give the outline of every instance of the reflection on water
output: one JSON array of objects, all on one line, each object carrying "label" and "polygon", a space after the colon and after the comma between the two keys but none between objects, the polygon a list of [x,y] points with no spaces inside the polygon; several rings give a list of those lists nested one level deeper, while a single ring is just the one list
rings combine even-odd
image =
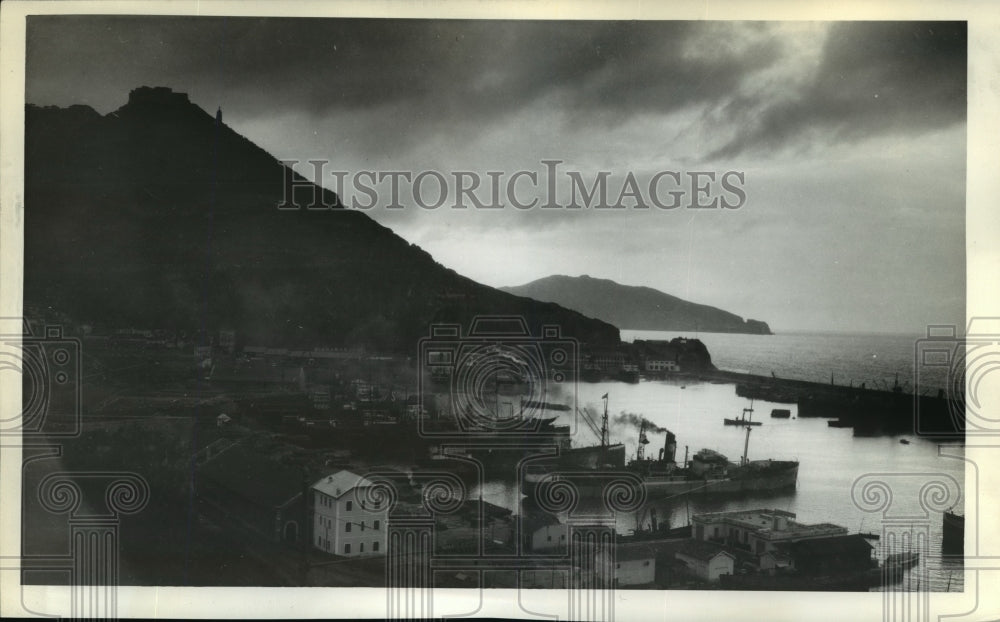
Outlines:
[{"label": "reflection on water", "polygon": [[[686,525],[691,514],[757,508],[773,508],[794,512],[801,523],[831,522],[847,528],[850,533],[865,532],[883,534],[883,527],[892,528],[882,514],[913,516],[914,530],[927,530],[929,551],[922,563],[927,565],[932,590],[962,591],[961,562],[941,558],[941,504],[954,505],[957,512],[963,513],[964,467],[962,445],[943,445],[939,455],[939,444],[912,436],[905,437],[911,444],[902,444],[899,437],[855,438],[851,429],[829,428],[826,419],[797,418],[796,406],[754,402],[754,419],[764,423],[751,432],[748,455],[749,459],[792,459],[800,461],[797,490],[766,497],[710,498],[687,496],[671,499],[650,499],[641,512],[615,516],[618,533],[627,534],[638,528],[649,528],[649,508],[655,508],[657,520],[675,526]],[[652,382],[635,384],[613,383],[580,384],[577,403],[599,413],[603,409],[601,395],[609,393],[611,416],[624,412],[636,413],[677,434],[678,461],[704,447],[717,450],[736,462],[744,450],[745,432],[741,427],[723,426],[722,418],[738,416],[749,403],[736,395],[732,384]],[[481,488],[483,499],[518,512],[519,494],[513,482],[499,477]],[[629,456],[635,456],[639,431],[631,424],[611,423],[612,442],[624,442]],[[572,413],[559,413],[559,421],[574,426],[573,445],[594,445],[598,440]],[[664,441],[664,434],[647,432],[650,442],[647,453],[653,456]],[[874,543],[879,559],[908,545],[889,550],[886,538]],[[772,408],[790,408],[791,419],[771,419]],[[868,491],[856,504],[851,492],[860,478],[857,496],[865,483]],[[912,569],[903,579],[903,588],[917,589]],[[882,509],[883,493],[891,496],[890,506]]]}]

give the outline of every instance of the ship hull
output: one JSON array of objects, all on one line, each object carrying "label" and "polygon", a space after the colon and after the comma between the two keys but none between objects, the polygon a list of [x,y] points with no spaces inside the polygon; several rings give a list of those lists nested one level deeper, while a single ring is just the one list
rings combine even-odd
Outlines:
[{"label": "ship hull", "polygon": [[625,465],[625,446],[621,444],[613,444],[603,448],[599,446],[572,448],[565,452],[554,462],[559,466],[596,469],[606,465],[619,468]]},{"label": "ship hull", "polygon": [[943,527],[942,552],[948,555],[964,555],[964,516],[958,515],[947,511],[943,513]]},{"label": "ship hull", "polygon": [[[741,474],[732,477],[714,478],[699,478],[680,475],[676,476],[664,475],[646,475],[642,477],[642,484],[648,497],[653,499],[657,498],[690,495],[714,496],[719,495],[768,494],[795,489],[797,484],[798,462],[768,462],[767,472],[753,475]],[[538,483],[548,478],[548,474],[536,472],[528,475],[524,482],[523,493],[531,495]],[[596,494],[599,480],[589,481],[585,479],[572,479],[573,483],[582,494]],[[622,473],[633,473],[623,469]]]},{"label": "ship hull", "polygon": [[697,479],[692,478],[649,475],[642,481],[649,496],[670,496],[678,494],[731,494],[772,492],[796,488],[798,463],[790,463],[786,466],[773,468],[771,472],[763,475]]}]

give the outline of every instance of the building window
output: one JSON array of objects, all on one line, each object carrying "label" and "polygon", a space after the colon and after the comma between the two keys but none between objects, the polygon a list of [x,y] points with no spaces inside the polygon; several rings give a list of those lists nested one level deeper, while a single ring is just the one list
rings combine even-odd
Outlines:
[{"label": "building window", "polygon": [[374,529],[377,530],[380,528],[380,520],[375,520],[374,523]]},{"label": "building window", "polygon": [[362,553],[364,552],[364,542],[361,542],[360,545],[359,552]]},{"label": "building window", "polygon": [[566,535],[565,534],[561,534],[563,535],[560,535],[560,540],[564,540],[563,541],[566,539]]},{"label": "building window", "polygon": [[360,524],[360,528],[362,532],[365,530],[365,522],[363,519]]},{"label": "building window", "polygon": [[322,544],[322,538],[321,536],[317,536],[317,546],[321,546]]},{"label": "building window", "polygon": [[351,547],[350,543],[346,543],[344,547],[344,553],[346,554],[350,554],[351,552]]},{"label": "building window", "polygon": [[620,569],[621,568],[621,564],[619,563],[616,564],[616,569]]},{"label": "building window", "polygon": [[647,567],[650,565],[650,561],[649,560],[645,560],[643,565]]},{"label": "building window", "polygon": [[346,503],[345,511],[349,511],[348,512],[352,511],[353,502],[349,500]]},{"label": "building window", "polygon": [[350,522],[346,522],[345,525],[345,532],[349,533],[351,532],[351,528],[352,526]]},{"label": "building window", "polygon": [[378,552],[380,548],[380,542],[378,541],[374,541],[373,544],[373,550],[374,552]]},{"label": "building window", "polygon": [[550,542],[552,541],[552,538],[550,534],[548,537],[547,535],[547,541]]}]

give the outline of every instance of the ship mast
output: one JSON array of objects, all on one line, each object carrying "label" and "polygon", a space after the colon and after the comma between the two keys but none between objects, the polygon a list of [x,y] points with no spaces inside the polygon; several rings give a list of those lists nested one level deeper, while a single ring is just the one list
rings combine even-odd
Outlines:
[{"label": "ship mast", "polygon": [[747,465],[747,459],[749,439],[750,433],[753,428],[749,425],[745,425],[746,430],[745,445],[741,465]]},{"label": "ship mast", "polygon": [[601,437],[601,445],[602,449],[606,450],[609,443],[608,414],[608,395],[607,393],[603,395],[604,405],[604,412],[602,420]]}]

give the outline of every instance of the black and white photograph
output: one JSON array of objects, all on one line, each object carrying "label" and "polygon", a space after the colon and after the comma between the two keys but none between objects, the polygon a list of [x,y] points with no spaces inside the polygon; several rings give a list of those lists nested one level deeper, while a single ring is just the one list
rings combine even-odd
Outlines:
[{"label": "black and white photograph", "polygon": [[3,267],[0,357],[3,385],[3,587],[22,614],[85,617],[198,616],[186,588],[240,588],[204,605],[211,616],[408,618],[479,617],[494,603],[509,617],[581,620],[662,619],[671,602],[684,603],[678,619],[762,619],[736,599],[749,599],[766,619],[844,619],[842,607],[860,605],[850,619],[929,620],[941,615],[1000,616],[985,587],[998,576],[994,469],[1000,389],[1000,311],[989,296],[998,281],[995,197],[977,184],[997,176],[997,61],[972,10],[848,14],[709,11],[707,15],[586,3],[513,9],[489,2],[462,11],[431,3],[422,12],[318,3],[294,10],[224,3],[130,5],[14,2],[4,7],[5,57],[24,78],[4,100]]}]

